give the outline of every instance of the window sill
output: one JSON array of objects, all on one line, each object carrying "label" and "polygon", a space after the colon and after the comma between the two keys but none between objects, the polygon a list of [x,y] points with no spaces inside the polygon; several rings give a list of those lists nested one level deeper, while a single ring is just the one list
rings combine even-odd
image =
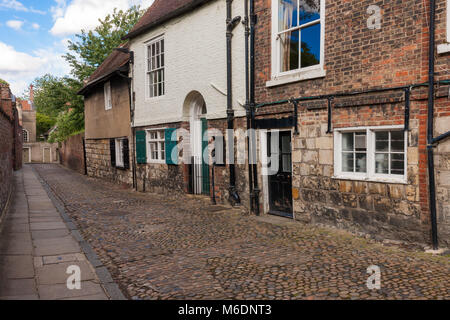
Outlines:
[{"label": "window sill", "polygon": [[275,76],[273,76],[271,81],[266,82],[266,87],[273,87],[285,84],[296,82],[318,78],[322,78],[326,76],[326,70],[319,68],[316,69],[301,71],[290,74]]},{"label": "window sill", "polygon": [[443,43],[445,44],[441,44],[437,46],[438,55],[439,54],[449,53],[450,51],[450,43]]},{"label": "window sill", "polygon": [[154,160],[150,160],[152,161],[148,161],[147,164],[166,164],[166,161],[164,160],[160,161]]},{"label": "window sill", "polygon": [[335,175],[331,177],[333,178],[331,179],[346,180],[358,181],[371,182],[379,183],[400,184],[408,184],[405,178],[391,178],[371,177],[372,178],[364,177],[359,177],[344,175]]}]

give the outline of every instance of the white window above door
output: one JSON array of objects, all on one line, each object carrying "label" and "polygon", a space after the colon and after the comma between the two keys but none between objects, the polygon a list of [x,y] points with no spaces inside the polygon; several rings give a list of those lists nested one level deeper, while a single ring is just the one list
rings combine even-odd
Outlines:
[{"label": "white window above door", "polygon": [[450,0],[447,0],[446,7],[446,43],[445,43],[438,45],[437,49],[439,54],[442,54],[450,52]]},{"label": "white window above door", "polygon": [[272,0],[272,61],[271,65],[272,75],[272,79],[267,83],[267,87],[292,82],[321,77],[325,76],[324,66],[325,24],[325,0]]}]

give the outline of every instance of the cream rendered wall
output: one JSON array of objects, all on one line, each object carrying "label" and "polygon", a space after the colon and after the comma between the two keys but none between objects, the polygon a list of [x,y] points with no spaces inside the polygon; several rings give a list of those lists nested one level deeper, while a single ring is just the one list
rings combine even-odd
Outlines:
[{"label": "cream rendered wall", "polygon": [[[134,90],[136,95],[135,106],[135,121],[134,126],[144,126],[189,120],[183,114],[183,105],[188,94],[195,90],[202,94],[206,102],[208,113],[208,119],[226,118],[226,110],[227,104],[226,95],[226,0],[218,0],[203,6],[178,18],[174,19],[159,27],[131,40],[131,50],[135,52],[134,76]],[[164,34],[165,44],[165,96],[148,99],[147,92],[146,65],[146,42],[151,40]],[[233,107],[237,116],[245,116],[243,105],[245,101],[245,40],[244,27],[241,22],[234,30],[232,39],[233,87]],[[244,18],[244,1],[233,1],[233,16],[239,15]]]}]

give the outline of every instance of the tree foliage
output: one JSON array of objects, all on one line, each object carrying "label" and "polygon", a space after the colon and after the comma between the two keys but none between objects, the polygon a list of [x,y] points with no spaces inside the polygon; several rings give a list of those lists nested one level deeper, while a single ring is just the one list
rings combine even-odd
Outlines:
[{"label": "tree foliage", "polygon": [[38,112],[36,115],[36,129],[37,139],[40,139],[40,137],[50,130],[55,124],[56,123],[56,119],[44,114]]},{"label": "tree foliage", "polygon": [[76,113],[75,110],[70,109],[69,111],[61,112],[57,118],[56,123],[56,130],[51,133],[49,139],[49,143],[58,142],[62,142],[71,136],[75,135],[84,131],[83,127],[80,127],[80,123],[79,114]]},{"label": "tree foliage", "polygon": [[63,56],[72,68],[71,74],[80,81],[87,79],[108,56],[111,52],[123,42],[121,39],[129,32],[143,14],[145,12],[138,6],[133,6],[126,11],[114,9],[113,13],[106,16],[103,20],[99,19],[100,25],[92,31],[88,31],[82,30],[81,33],[76,35],[77,40],[73,42],[69,40],[69,53]]},{"label": "tree foliage", "polygon": [[8,85],[10,84],[6,81],[0,78],[0,84],[4,84]]}]

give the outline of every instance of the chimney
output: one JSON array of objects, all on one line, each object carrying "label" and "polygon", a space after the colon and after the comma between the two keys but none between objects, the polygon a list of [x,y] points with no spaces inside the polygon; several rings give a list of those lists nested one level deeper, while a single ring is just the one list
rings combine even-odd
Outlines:
[{"label": "chimney", "polygon": [[32,103],[34,102],[34,87],[31,83],[29,89],[29,98]]}]

